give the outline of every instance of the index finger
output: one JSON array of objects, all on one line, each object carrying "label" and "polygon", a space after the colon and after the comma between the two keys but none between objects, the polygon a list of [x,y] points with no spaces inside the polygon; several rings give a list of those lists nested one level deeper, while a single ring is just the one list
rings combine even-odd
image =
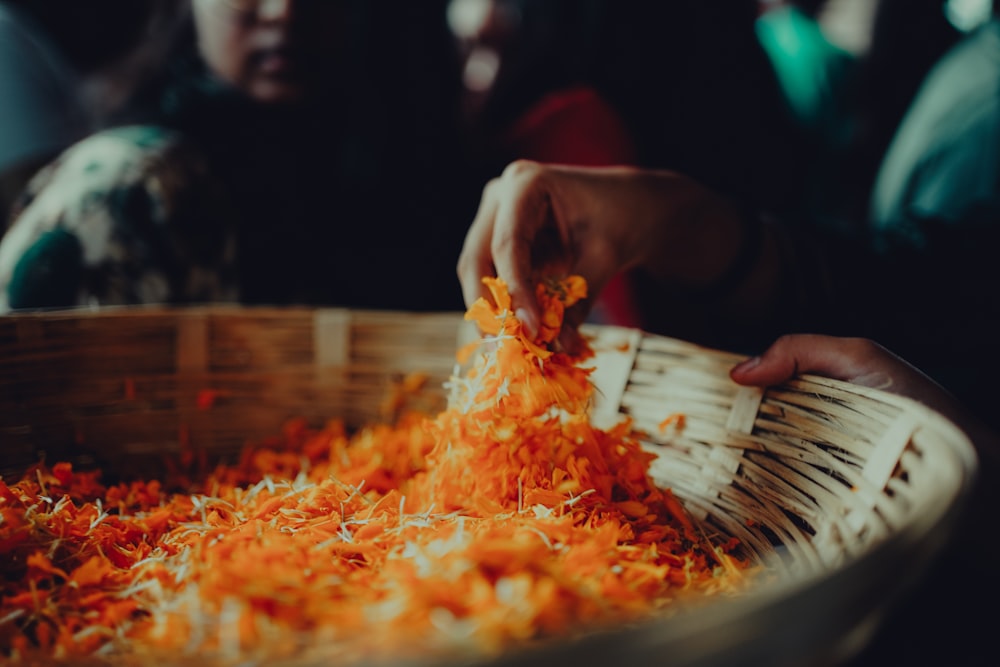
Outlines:
[{"label": "index finger", "polygon": [[477,213],[466,235],[457,265],[457,271],[466,308],[470,307],[485,291],[482,281],[483,277],[496,275],[492,255],[492,239],[498,200],[495,192],[500,183],[495,178],[485,186]]},{"label": "index finger", "polygon": [[761,355],[738,365],[731,372],[732,379],[741,384],[764,386],[780,383],[800,374],[812,373],[861,385],[880,388],[897,375],[906,377],[915,370],[882,347],[867,339],[837,337],[813,334],[792,334],[782,336]]}]

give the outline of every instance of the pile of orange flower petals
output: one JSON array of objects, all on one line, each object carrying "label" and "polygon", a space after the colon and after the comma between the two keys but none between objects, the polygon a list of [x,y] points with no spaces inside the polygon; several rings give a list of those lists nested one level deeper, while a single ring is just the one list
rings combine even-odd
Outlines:
[{"label": "pile of orange flower petals", "polygon": [[0,484],[0,654],[6,659],[93,657],[126,665],[158,656],[195,656],[228,662],[261,659],[390,659],[394,655],[494,655],[508,648],[646,618],[667,610],[681,597],[734,593],[746,577],[745,565],[731,554],[734,544],[712,543],[696,528],[669,491],[657,488],[646,472],[650,458],[630,437],[627,421],[608,431],[593,427],[586,414],[592,391],[582,359],[550,350],[566,309],[585,294],[583,281],[572,278],[538,287],[545,314],[539,334],[530,340],[513,314],[504,283],[487,279],[494,301],[480,300],[466,313],[483,331],[464,373],[453,378],[448,409],[434,416],[406,415],[396,425],[374,425],[349,435],[337,421],[318,431],[296,421],[273,439],[247,448],[238,464],[220,467],[194,487],[175,491],[165,479],[102,486],[98,472],[79,472],[64,464],[35,468],[15,485]]}]

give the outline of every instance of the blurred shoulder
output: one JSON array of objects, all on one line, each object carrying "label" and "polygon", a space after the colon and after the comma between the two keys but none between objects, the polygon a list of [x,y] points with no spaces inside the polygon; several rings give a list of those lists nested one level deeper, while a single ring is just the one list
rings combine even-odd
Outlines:
[{"label": "blurred shoulder", "polygon": [[[70,147],[33,177],[13,212],[10,226],[0,243],[0,290],[10,299],[9,307],[38,307],[35,287],[45,283],[39,275],[60,288],[50,291],[65,302],[67,293],[84,302],[129,303],[175,300],[187,296],[186,267],[202,264],[214,265],[226,254],[229,202],[216,182],[201,151],[178,131],[154,125],[133,125],[100,131]],[[52,279],[48,266],[65,269],[72,259],[73,272],[63,271]],[[47,306],[72,303],[43,303]],[[0,311],[6,306],[0,297]]]},{"label": "blurred shoulder", "polygon": [[153,125],[136,125],[109,129],[95,133],[71,146],[45,167],[32,179],[15,208],[12,220],[17,220],[29,209],[57,212],[69,224],[75,214],[84,214],[88,204],[111,197],[116,191],[144,187],[165,197],[170,192],[161,186],[191,179],[194,174],[207,170],[204,159],[196,147],[175,130]]}]

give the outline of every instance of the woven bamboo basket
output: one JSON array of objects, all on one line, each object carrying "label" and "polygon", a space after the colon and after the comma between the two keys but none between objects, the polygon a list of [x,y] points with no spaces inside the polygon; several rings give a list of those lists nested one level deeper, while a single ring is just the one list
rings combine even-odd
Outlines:
[{"label": "woven bamboo basket", "polygon": [[[962,508],[977,467],[971,443],[955,425],[917,403],[879,391],[806,375],[765,391],[739,387],[727,375],[740,356],[634,330],[592,325],[585,328],[596,350],[594,420],[614,421],[627,414],[645,434],[643,446],[657,454],[652,471],[657,482],[672,489],[696,518],[741,541],[752,557],[777,573],[772,582],[737,599],[710,604],[671,618],[501,658],[496,665],[598,664],[633,659],[679,665],[837,664],[864,646],[895,598],[918,579],[950,535],[948,528]],[[427,410],[445,405],[444,383],[453,372],[457,343],[468,333],[461,315],[295,308],[265,309],[214,306],[188,309],[111,309],[12,315],[0,319],[0,448],[5,479],[42,458],[97,465],[126,474],[157,469],[161,455],[177,451],[181,436],[216,460],[232,458],[246,442],[275,434],[291,416],[319,424],[335,416],[356,427],[383,419],[382,402],[393,379],[416,370],[430,375]],[[684,429],[662,433],[657,425],[672,412],[685,414]],[[198,397],[207,389],[217,397],[210,411],[198,408]]]}]

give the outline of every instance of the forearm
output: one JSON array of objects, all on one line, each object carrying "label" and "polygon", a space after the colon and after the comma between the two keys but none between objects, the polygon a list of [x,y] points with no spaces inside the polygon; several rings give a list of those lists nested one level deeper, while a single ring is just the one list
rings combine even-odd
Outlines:
[{"label": "forearm", "polygon": [[661,202],[656,210],[667,212],[656,228],[664,231],[645,240],[643,260],[635,267],[664,292],[685,302],[688,307],[705,308],[721,321],[738,321],[741,326],[750,328],[771,323],[785,292],[786,263],[791,245],[780,226],[765,220],[755,212],[688,180],[660,173],[659,196],[670,203]]}]

